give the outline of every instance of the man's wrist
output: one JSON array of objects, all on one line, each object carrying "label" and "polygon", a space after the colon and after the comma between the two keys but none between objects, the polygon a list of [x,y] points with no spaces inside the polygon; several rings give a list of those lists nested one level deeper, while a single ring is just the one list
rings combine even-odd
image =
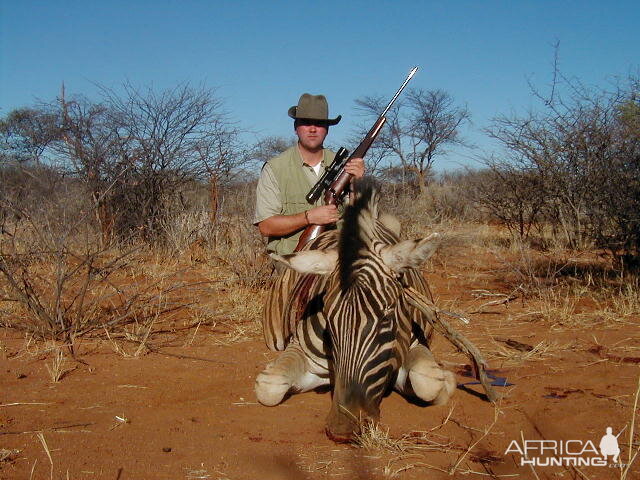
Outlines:
[{"label": "man's wrist", "polygon": [[310,223],[308,215],[308,210],[305,210],[304,212],[304,216],[306,221],[306,225],[310,225]]}]

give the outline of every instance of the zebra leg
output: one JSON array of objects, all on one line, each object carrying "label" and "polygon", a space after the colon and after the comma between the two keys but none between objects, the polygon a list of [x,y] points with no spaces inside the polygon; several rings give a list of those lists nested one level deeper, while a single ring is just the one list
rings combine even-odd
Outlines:
[{"label": "zebra leg", "polygon": [[396,389],[402,393],[416,396],[435,405],[446,404],[455,390],[456,386],[455,378],[452,372],[443,369],[435,360],[429,349],[421,344],[416,344],[409,350],[404,364],[400,369],[396,383]]},{"label": "zebra leg", "polygon": [[329,379],[311,372],[305,354],[297,342],[291,342],[275,361],[270,363],[256,378],[255,388],[258,401],[265,406],[275,406],[282,402],[286,394],[290,391],[298,393],[308,391],[325,384],[329,384]]}]

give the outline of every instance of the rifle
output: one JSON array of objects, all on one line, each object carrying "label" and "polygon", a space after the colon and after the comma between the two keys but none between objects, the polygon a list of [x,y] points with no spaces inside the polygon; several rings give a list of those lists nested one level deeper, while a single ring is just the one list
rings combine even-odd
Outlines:
[{"label": "rifle", "polygon": [[[305,197],[308,202],[312,204],[324,193],[324,205],[341,204],[344,197],[347,194],[352,175],[344,171],[344,167],[351,158],[364,158],[386,121],[386,114],[411,79],[417,71],[418,67],[414,67],[409,73],[405,80],[364,138],[350,156],[345,148],[339,148],[333,161],[322,176]],[[326,225],[308,225],[302,234],[294,251],[299,251],[303,246],[326,230]]]}]

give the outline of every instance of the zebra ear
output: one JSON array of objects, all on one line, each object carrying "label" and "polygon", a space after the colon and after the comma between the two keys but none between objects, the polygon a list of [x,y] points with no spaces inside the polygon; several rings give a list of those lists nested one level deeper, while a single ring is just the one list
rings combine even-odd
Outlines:
[{"label": "zebra ear", "polygon": [[401,233],[401,225],[399,221],[395,216],[385,213],[381,213],[378,219],[383,225],[389,229],[399,237]]},{"label": "zebra ear", "polygon": [[400,272],[408,268],[417,268],[433,254],[441,243],[442,237],[438,233],[434,233],[420,240],[409,240],[400,242],[383,248],[381,254],[384,263],[396,272]]},{"label": "zebra ear", "polygon": [[286,255],[270,254],[273,259],[282,263],[286,266],[300,273],[307,274],[314,274],[325,275],[333,272],[337,264],[338,256],[338,252],[334,249],[328,250],[308,250]]}]

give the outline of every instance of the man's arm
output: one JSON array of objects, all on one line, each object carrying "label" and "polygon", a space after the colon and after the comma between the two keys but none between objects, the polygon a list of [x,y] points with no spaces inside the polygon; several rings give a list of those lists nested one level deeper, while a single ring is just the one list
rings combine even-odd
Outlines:
[{"label": "man's arm", "polygon": [[339,218],[336,205],[322,205],[324,206],[315,207],[301,213],[290,215],[274,215],[258,223],[259,232],[264,236],[278,237],[288,235],[302,229],[310,224],[325,225],[337,222]]}]

